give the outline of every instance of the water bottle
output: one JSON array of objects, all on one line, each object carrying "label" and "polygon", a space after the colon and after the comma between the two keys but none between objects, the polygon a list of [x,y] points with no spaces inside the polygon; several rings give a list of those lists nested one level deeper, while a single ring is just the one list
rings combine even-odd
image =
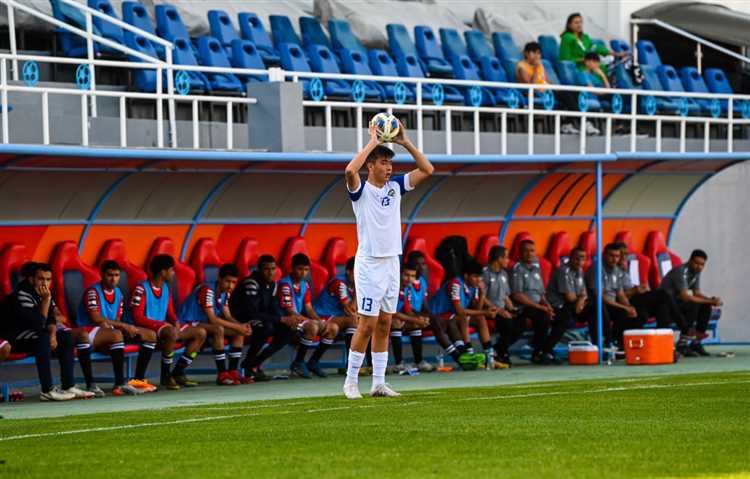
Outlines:
[{"label": "water bottle", "polygon": [[486,369],[487,371],[491,370],[495,368],[494,359],[494,350],[491,348],[486,351]]},{"label": "water bottle", "polygon": [[439,369],[444,367],[445,366],[444,361],[444,355],[441,351],[437,356],[438,366]]}]

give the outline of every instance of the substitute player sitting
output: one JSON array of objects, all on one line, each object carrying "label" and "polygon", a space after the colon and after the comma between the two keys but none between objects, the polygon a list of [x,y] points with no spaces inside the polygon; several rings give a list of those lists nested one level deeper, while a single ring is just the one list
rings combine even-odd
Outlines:
[{"label": "substitute player sitting", "polygon": [[[346,397],[350,399],[362,398],[358,386],[359,370],[364,359],[368,342],[372,339],[373,382],[370,395],[391,397],[400,395],[385,384],[385,373],[388,361],[388,342],[392,316],[396,312],[400,280],[399,257],[402,253],[401,234],[401,197],[431,175],[435,169],[424,154],[417,149],[407,136],[404,126],[399,123],[399,133],[392,141],[403,146],[415,160],[417,168],[406,174],[392,177],[394,152],[381,144],[375,126],[371,125],[369,130],[370,141],[350,162],[345,169],[346,185],[356,218],[358,243],[355,265],[355,282],[359,321],[349,354],[347,375],[343,389]],[[366,182],[360,179],[360,170],[366,163],[368,172]]]},{"label": "substitute player sitting", "polygon": [[[401,289],[397,306],[397,311],[393,316],[391,328],[391,347],[393,351],[395,362],[393,372],[400,374],[411,369],[420,369],[420,365],[425,368],[425,373],[434,370],[431,364],[425,362],[423,358],[422,337],[422,330],[430,325],[430,317],[417,313],[422,309],[416,310],[413,303],[415,296],[412,286],[417,276],[417,268],[415,264],[406,263],[402,266],[401,277]],[[403,363],[403,353],[402,338],[404,333],[410,336],[415,365],[408,366]]]},{"label": "substitute player sitting", "polygon": [[[202,284],[195,288],[183,305],[180,311],[180,320],[184,323],[199,327],[206,330],[207,335],[211,336],[215,362],[217,369],[217,385],[236,385],[241,384],[241,376],[238,368],[245,337],[249,337],[252,331],[249,323],[242,324],[231,315],[229,308],[229,300],[232,293],[237,284],[239,274],[237,268],[232,264],[224,264],[219,268],[218,279],[213,285]],[[226,354],[224,348],[224,337],[230,337],[229,364],[227,368]]]}]

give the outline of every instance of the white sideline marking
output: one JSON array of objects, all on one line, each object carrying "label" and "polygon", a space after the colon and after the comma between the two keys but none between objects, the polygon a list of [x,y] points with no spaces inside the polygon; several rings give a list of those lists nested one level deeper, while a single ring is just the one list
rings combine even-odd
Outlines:
[{"label": "white sideline marking", "polygon": [[[130,429],[175,425],[214,421],[244,417],[250,417],[292,414],[299,414],[301,411],[278,411],[267,414],[260,413],[236,414],[183,419],[168,421],[131,424],[72,430],[43,433],[38,433],[0,437],[0,442],[47,437],[61,436],[97,432],[105,432]],[[451,401],[492,400],[552,396],[591,394],[636,390],[677,388],[686,387],[695,387],[711,385],[738,384],[750,383],[750,380],[742,380],[738,381],[714,381],[674,384],[655,384],[632,387],[615,387],[576,391],[564,391],[477,397],[455,399]],[[305,410],[305,414],[335,410],[372,408],[377,405],[368,405]],[[428,401],[409,401],[408,405],[425,404]],[[403,403],[382,402],[382,405],[403,405]]]}]

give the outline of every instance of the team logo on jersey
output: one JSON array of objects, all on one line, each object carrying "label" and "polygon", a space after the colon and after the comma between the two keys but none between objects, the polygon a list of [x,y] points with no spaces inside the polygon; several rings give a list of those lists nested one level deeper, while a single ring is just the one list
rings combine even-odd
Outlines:
[{"label": "team logo on jersey", "polygon": [[388,192],[387,195],[390,197],[394,197],[395,195],[395,189],[391,188]]}]

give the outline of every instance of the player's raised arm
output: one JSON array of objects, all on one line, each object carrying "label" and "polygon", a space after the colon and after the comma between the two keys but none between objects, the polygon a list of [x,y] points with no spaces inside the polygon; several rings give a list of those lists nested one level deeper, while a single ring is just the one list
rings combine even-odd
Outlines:
[{"label": "player's raised arm", "polygon": [[359,173],[369,155],[379,143],[375,126],[371,124],[369,127],[370,140],[360,152],[350,161],[345,170],[345,174],[347,187],[350,192],[355,192],[359,189],[361,181]]},{"label": "player's raised arm", "polygon": [[408,173],[410,186],[413,188],[433,174],[434,170],[434,167],[424,154],[412,143],[407,134],[404,126],[399,120],[399,132],[394,141],[396,143],[401,145],[409,152],[416,162],[417,168]]}]

